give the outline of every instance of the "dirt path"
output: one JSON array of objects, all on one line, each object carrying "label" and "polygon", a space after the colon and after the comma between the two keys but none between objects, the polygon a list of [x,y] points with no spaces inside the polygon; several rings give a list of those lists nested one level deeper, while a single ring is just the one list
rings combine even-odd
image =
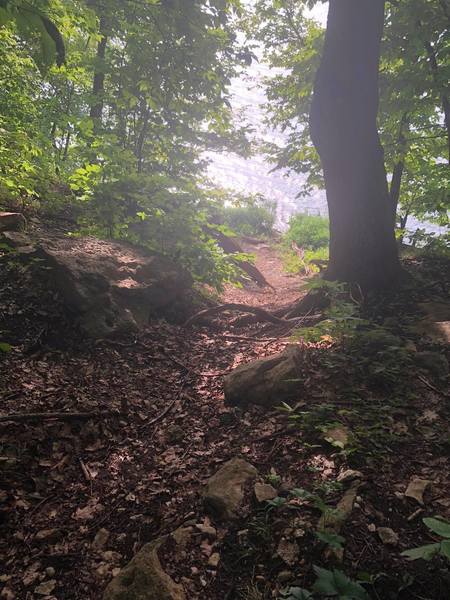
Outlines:
[{"label": "dirt path", "polygon": [[[1,358],[1,412],[94,411],[128,410],[125,415],[82,422],[0,423],[0,565],[0,598],[8,600],[38,600],[40,584],[48,584],[47,600],[99,600],[110,578],[147,542],[187,522],[208,523],[200,494],[206,481],[226,460],[239,455],[256,466],[262,478],[270,475],[284,495],[290,489],[322,490],[328,503],[334,505],[339,498],[338,473],[350,466],[363,470],[366,481],[356,515],[342,533],[346,538],[346,569],[393,574],[392,586],[418,576],[419,585],[392,596],[402,600],[448,600],[433,571],[418,570],[399,556],[399,551],[426,542],[419,517],[437,514],[450,517],[449,466],[444,433],[448,417],[442,398],[424,385],[391,413],[384,412],[387,400],[382,396],[368,399],[357,414],[386,433],[381,445],[382,460],[377,460],[379,449],[374,445],[369,455],[346,453],[322,445],[300,429],[286,430],[286,419],[280,411],[253,406],[243,410],[224,405],[223,374],[239,364],[283,349],[285,340],[268,343],[229,337],[229,333],[252,337],[261,327],[230,328],[230,318],[222,316],[209,325],[189,329],[153,322],[135,342],[87,344],[66,324],[64,312],[48,289],[37,287],[29,271],[0,270],[1,328],[14,334],[14,350]],[[287,566],[273,557],[286,525],[283,519],[263,525],[252,563],[228,528],[217,522],[217,540],[204,540],[193,555],[174,568],[174,578],[186,586],[189,600],[231,600],[272,598],[281,585],[277,577]],[[340,370],[332,377],[322,374],[322,355],[315,348],[303,355],[304,394],[300,397],[304,412],[327,405],[333,421],[348,422],[354,403],[365,401],[365,389],[331,407],[337,381],[349,386],[352,378]],[[272,308],[296,299],[303,279],[284,275],[279,258],[269,245],[256,248],[256,264],[276,289],[227,289],[223,300],[245,302]],[[322,560],[314,534],[309,530],[301,551],[302,560],[292,567],[292,581],[312,583],[312,565]],[[400,497],[412,476],[433,481],[433,494],[415,518],[418,504]],[[393,527],[400,537],[400,547],[385,547],[374,532],[374,524]],[[220,552],[221,562],[217,569],[207,566],[211,552]],[[107,529],[107,542],[100,548],[93,542],[100,530]],[[433,430],[423,418],[432,410]],[[249,527],[245,520],[236,524],[236,532]],[[372,598],[386,598],[383,590]],[[241,592],[240,577],[248,594]]]},{"label": "dirt path", "polygon": [[255,264],[272,287],[261,288],[254,284],[250,283],[241,288],[237,288],[229,285],[223,295],[224,302],[232,302],[248,304],[254,306],[261,306],[269,310],[280,308],[293,302],[302,295],[301,288],[306,279],[298,275],[289,274],[284,271],[279,249],[274,243],[253,243],[245,242],[239,242],[244,251],[255,256]]}]

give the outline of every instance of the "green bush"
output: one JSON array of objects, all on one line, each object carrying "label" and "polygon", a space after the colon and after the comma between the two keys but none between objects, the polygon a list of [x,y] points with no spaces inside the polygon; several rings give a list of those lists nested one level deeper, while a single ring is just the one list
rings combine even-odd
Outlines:
[{"label": "green bush", "polygon": [[224,207],[222,215],[224,224],[237,234],[257,237],[270,235],[273,229],[275,221],[275,212],[264,206],[250,205],[248,206],[236,206]]},{"label": "green bush", "polygon": [[147,176],[135,174],[112,182],[98,184],[93,187],[92,194],[79,205],[81,213],[79,221],[80,229],[79,233],[94,235],[105,238],[124,239],[169,256],[188,270],[196,281],[208,284],[220,292],[225,282],[237,282],[241,271],[236,265],[235,256],[225,254],[208,232],[208,218],[209,198],[205,192],[191,183],[163,175],[151,175]]},{"label": "green bush", "polygon": [[289,228],[284,237],[286,243],[289,245],[293,242],[299,247],[308,250],[316,250],[328,246],[329,240],[329,219],[319,216],[313,216],[300,213],[291,217],[289,224]]},{"label": "green bush", "polygon": [[[303,272],[307,274],[319,272],[320,268],[315,263],[315,261],[327,261],[329,256],[329,251],[328,247],[329,239],[329,223],[328,219],[318,216],[312,216],[299,213],[290,218],[288,230],[283,237],[282,246],[282,258],[285,270],[291,273],[296,273]],[[301,252],[297,251],[295,247],[296,246]]]}]

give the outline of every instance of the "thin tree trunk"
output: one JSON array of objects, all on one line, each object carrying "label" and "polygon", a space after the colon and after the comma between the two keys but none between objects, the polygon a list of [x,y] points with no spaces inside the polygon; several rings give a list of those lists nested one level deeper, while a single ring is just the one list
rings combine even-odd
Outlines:
[{"label": "thin tree trunk", "polygon": [[408,119],[407,114],[404,114],[401,119],[397,141],[399,148],[399,158],[393,169],[392,178],[389,193],[390,193],[391,203],[394,209],[395,215],[397,214],[401,188],[401,184],[405,165],[404,158],[406,147],[406,139],[404,133],[405,127],[407,130],[408,124]]},{"label": "thin tree trunk", "polygon": [[330,263],[325,278],[358,283],[365,289],[376,289],[391,286],[396,280],[400,271],[397,245],[395,241],[395,213],[389,195],[383,153],[377,130],[379,57],[384,15],[384,0],[331,0],[323,55],[316,79],[310,118],[312,140],[321,158],[325,181],[330,220]]},{"label": "thin tree trunk", "polygon": [[[442,108],[444,115],[444,120],[447,134],[448,156],[448,162],[450,167],[450,101],[448,95],[443,88],[441,95]],[[429,41],[425,41],[424,44],[429,60],[433,79],[436,85],[439,85],[438,78],[439,72],[439,68],[435,51],[433,45]]]},{"label": "thin tree trunk", "polygon": [[104,95],[105,69],[105,58],[108,39],[106,31],[106,18],[101,16],[99,27],[101,38],[97,46],[96,61],[96,68],[94,73],[92,91],[92,101],[90,109],[90,117],[93,121],[94,133],[98,133],[101,128],[104,103],[103,97]]}]

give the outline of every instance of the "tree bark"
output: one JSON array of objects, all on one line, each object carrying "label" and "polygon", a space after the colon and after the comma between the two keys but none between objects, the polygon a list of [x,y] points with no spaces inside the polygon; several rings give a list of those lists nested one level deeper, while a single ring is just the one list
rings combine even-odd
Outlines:
[{"label": "tree bark", "polygon": [[327,279],[358,283],[364,289],[379,289],[391,286],[397,280],[400,270],[397,245],[395,241],[395,212],[389,195],[383,153],[377,129],[378,97],[378,76],[381,38],[383,29],[384,0],[331,0],[323,56],[316,78],[310,118],[311,137],[322,161],[330,219],[330,258],[329,267],[325,275]]},{"label": "tree bark", "polygon": [[[448,159],[448,163],[450,167],[450,100],[444,88],[441,93],[442,108],[444,115],[444,121],[446,129],[447,137]],[[439,87],[439,68],[435,51],[433,45],[429,41],[425,41],[424,45],[429,59],[432,76],[437,87]]]},{"label": "tree bark", "polygon": [[395,165],[393,170],[391,184],[389,190],[392,205],[396,216],[397,212],[400,196],[401,188],[401,184],[405,166],[404,160],[406,147],[406,139],[403,131],[408,128],[408,117],[406,113],[402,116],[400,123],[397,141],[398,145],[398,152],[399,158]]},{"label": "tree bark", "polygon": [[103,97],[104,93],[105,71],[105,58],[108,39],[106,31],[106,21],[105,17],[100,17],[99,30],[102,37],[98,43],[96,57],[96,68],[94,73],[92,89],[92,101],[90,109],[90,117],[93,121],[94,133],[98,133],[101,128],[104,103]]}]

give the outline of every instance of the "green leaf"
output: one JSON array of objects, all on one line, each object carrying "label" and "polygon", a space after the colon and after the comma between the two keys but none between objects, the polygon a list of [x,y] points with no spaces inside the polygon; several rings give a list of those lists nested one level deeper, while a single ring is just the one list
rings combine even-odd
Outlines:
[{"label": "green leaf", "polygon": [[368,596],[367,593],[361,585],[347,577],[342,571],[336,570],[331,571],[315,566],[314,571],[318,577],[312,589],[321,594],[329,596],[338,596],[342,600],[368,600]]},{"label": "green leaf", "polygon": [[340,549],[345,542],[345,538],[333,532],[323,531],[317,531],[316,534],[317,538],[332,548]]},{"label": "green leaf", "polygon": [[433,544],[430,544],[421,546],[417,548],[412,549],[402,552],[401,555],[406,557],[410,560],[422,559],[427,561],[432,559],[439,551],[441,546],[438,542]]},{"label": "green leaf", "polygon": [[313,598],[312,594],[308,591],[302,588],[296,587],[290,587],[287,591],[283,592],[281,596],[284,600],[310,600]]},{"label": "green leaf", "polygon": [[445,540],[441,542],[440,547],[440,554],[450,560],[450,540]]},{"label": "green leaf", "polygon": [[446,538],[450,538],[450,522],[444,520],[438,517],[433,518],[426,518],[422,519],[423,523],[432,531],[442,537]]},{"label": "green leaf", "polygon": [[12,346],[9,344],[4,342],[0,342],[0,352],[2,352],[6,353],[11,351],[12,350]]}]

